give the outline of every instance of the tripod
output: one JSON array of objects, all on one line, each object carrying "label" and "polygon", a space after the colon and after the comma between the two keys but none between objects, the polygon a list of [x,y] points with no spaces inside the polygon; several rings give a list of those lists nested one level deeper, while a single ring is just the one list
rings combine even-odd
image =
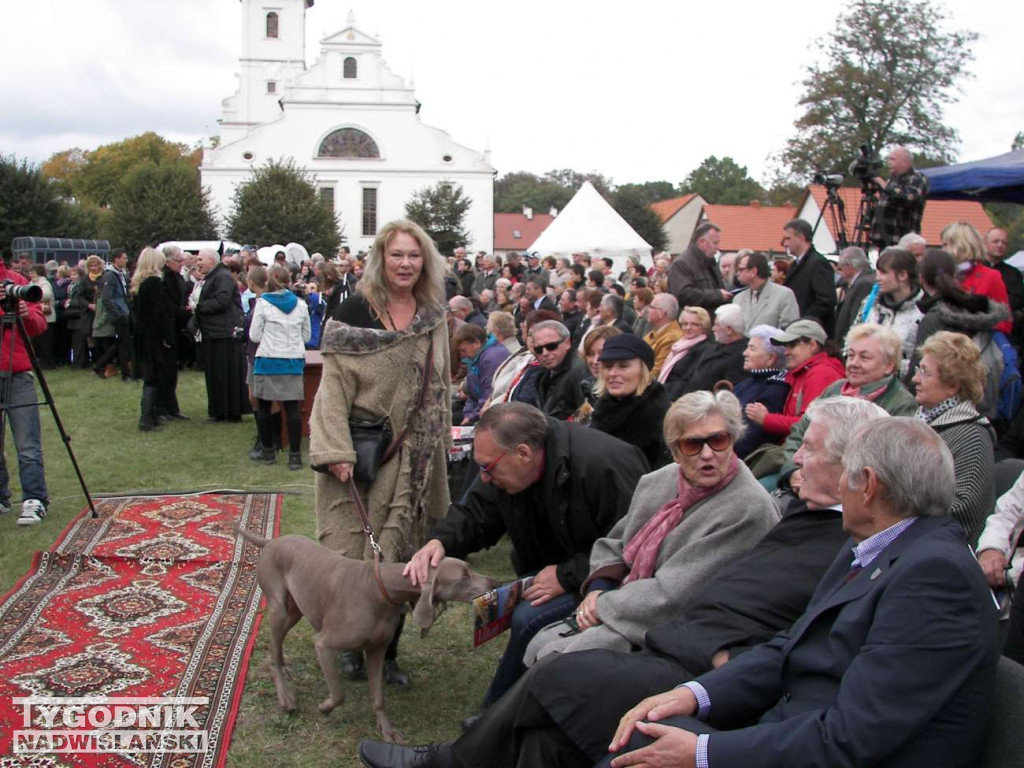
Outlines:
[{"label": "tripod", "polygon": [[840,252],[849,245],[846,233],[847,222],[845,212],[845,204],[838,192],[838,186],[826,183],[826,200],[812,231],[812,241],[821,222],[827,213],[829,217],[827,227],[836,234],[836,242]]},{"label": "tripod", "polygon": [[879,201],[879,188],[872,182],[862,182],[861,189],[861,197],[856,225],[854,230],[855,236],[855,244],[867,250],[871,244],[871,231]]},{"label": "tripod", "polygon": [[[66,431],[60,417],[50,390],[42,371],[35,351],[24,325],[23,319],[16,309],[17,301],[5,300],[4,314],[0,316],[0,339],[10,333],[9,340],[7,365],[5,371],[7,387],[0,387],[0,455],[2,455],[6,434],[7,411],[14,408],[36,407],[45,402],[49,407],[74,469],[93,518],[99,517],[71,445],[71,438]],[[14,351],[14,332],[17,332],[28,354],[33,371],[38,381],[45,400],[19,405],[11,405],[9,401],[13,383]]]}]

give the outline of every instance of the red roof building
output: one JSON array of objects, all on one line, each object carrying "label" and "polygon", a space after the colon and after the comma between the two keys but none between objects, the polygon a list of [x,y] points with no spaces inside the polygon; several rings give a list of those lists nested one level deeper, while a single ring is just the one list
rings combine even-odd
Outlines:
[{"label": "red roof building", "polygon": [[511,252],[521,252],[529,250],[531,246],[545,229],[551,224],[555,217],[549,214],[536,214],[528,209],[523,213],[494,213],[494,241],[493,250],[494,254],[504,256]]},{"label": "red roof building", "polygon": [[684,251],[687,247],[693,231],[700,219],[701,208],[705,203],[704,199],[696,193],[654,203],[649,206],[661,220],[663,229],[666,235],[668,252],[674,256]]},{"label": "red roof building", "polygon": [[767,252],[780,252],[784,250],[781,245],[783,225],[794,217],[795,209],[791,207],[772,207],[762,206],[756,202],[746,206],[707,204],[703,206],[702,220],[707,220],[721,228],[720,252],[730,253],[745,249]]},{"label": "red roof building", "polygon": [[690,194],[654,203],[649,206],[659,217],[663,224],[673,217],[676,213],[697,196],[695,192]]}]

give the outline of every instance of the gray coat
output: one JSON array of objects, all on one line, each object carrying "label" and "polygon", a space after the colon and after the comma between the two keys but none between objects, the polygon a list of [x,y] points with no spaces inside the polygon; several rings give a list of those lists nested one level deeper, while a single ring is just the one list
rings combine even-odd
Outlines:
[{"label": "gray coat", "polygon": [[[779,519],[779,514],[770,496],[742,463],[733,481],[718,493],[691,507],[677,526],[662,542],[653,577],[628,583],[620,588],[603,592],[597,599],[597,611],[603,623],[568,638],[558,637],[566,628],[561,622],[541,630],[528,647],[525,660],[528,665],[551,652],[569,652],[599,648],[627,651],[642,644],[647,630],[686,610],[697,587],[707,581],[725,564],[753,547]],[[629,572],[622,559],[624,547],[661,507],[677,495],[678,464],[673,463],[640,478],[627,515],[614,526],[607,536],[596,541],[591,552],[591,578],[624,578]]]},{"label": "gray coat", "polygon": [[781,329],[800,317],[800,313],[796,298],[792,290],[770,280],[763,285],[759,298],[754,302],[752,290],[748,289],[734,296],[733,303],[742,309],[747,334],[755,326],[765,324]]}]

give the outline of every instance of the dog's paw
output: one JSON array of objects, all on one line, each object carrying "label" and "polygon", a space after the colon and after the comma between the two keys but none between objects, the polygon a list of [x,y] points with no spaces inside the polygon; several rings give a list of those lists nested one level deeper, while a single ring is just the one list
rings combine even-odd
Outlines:
[{"label": "dog's paw", "polygon": [[377,716],[377,731],[380,735],[383,741],[390,743],[402,744],[406,743],[405,737],[397,730],[392,727],[386,715],[382,713]]},{"label": "dog's paw", "polygon": [[329,697],[320,703],[318,706],[320,712],[325,715],[330,713],[335,708],[343,703],[344,698],[343,696],[336,700]]},{"label": "dog's paw", "polygon": [[295,694],[291,691],[278,694],[278,702],[281,709],[288,714],[294,713],[297,708]]}]

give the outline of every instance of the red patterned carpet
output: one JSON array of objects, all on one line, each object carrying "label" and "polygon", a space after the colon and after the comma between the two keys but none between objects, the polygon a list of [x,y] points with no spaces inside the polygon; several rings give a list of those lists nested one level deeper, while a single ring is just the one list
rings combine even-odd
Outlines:
[{"label": "red patterned carpet", "polygon": [[[0,767],[123,766],[186,768],[216,768],[224,762],[260,617],[257,612],[261,596],[251,562],[242,561],[243,543],[233,529],[236,524],[267,538],[277,535],[281,498],[270,494],[199,494],[186,496],[126,497],[98,500],[99,519],[90,518],[87,510],[68,526],[50,552],[37,553],[31,572],[0,602]],[[169,697],[208,698],[209,703],[189,711],[207,739],[206,752],[194,752],[195,742],[186,739],[174,750],[173,742],[150,739],[144,748],[140,739],[119,742],[119,753],[86,753],[76,750],[43,754],[25,753],[41,743],[18,739],[17,731],[67,728],[67,711],[47,718],[46,710],[14,702],[15,697]],[[92,720],[70,724],[93,734],[125,725],[125,720],[104,723],[100,711],[83,710]],[[186,719],[177,725],[193,728]]]}]

